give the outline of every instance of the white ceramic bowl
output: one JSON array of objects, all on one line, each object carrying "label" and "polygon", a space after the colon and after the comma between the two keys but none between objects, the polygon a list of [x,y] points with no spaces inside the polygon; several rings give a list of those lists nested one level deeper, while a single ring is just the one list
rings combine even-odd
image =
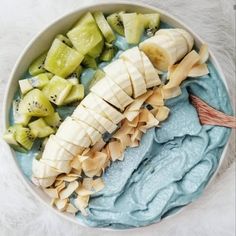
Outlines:
[{"label": "white ceramic bowl", "polygon": [[[111,12],[124,10],[129,11],[135,11],[143,13],[156,12],[161,13],[161,20],[174,27],[179,27],[188,30],[194,37],[196,46],[202,45],[203,40],[195,33],[183,23],[166,12],[154,7],[139,3],[135,3],[114,1],[111,3],[95,4],[80,8],[64,16],[52,23],[40,33],[34,37],[26,47],[21,55],[18,59],[11,73],[4,100],[3,111],[3,129],[6,130],[9,124],[9,112],[14,93],[16,92],[18,84],[18,80],[24,73],[27,69],[30,63],[34,59],[49,48],[52,41],[57,34],[65,32],[69,30],[82,14],[88,11],[97,11],[99,10],[105,13],[111,13]],[[23,174],[16,160],[15,151],[8,147],[9,157],[9,161],[12,160],[16,169],[18,170],[20,176],[27,187],[39,200],[45,204],[56,213],[68,220],[72,221],[78,224],[83,225],[80,221],[73,216],[68,214],[59,212],[50,206],[50,200],[45,193],[30,182]],[[210,60],[216,68],[227,89],[228,90],[225,78],[219,65],[215,57],[211,51],[210,54]],[[211,179],[212,181],[222,162],[225,157],[228,144],[224,148],[218,168],[215,173],[215,174]],[[178,213],[171,216],[176,217]]]}]

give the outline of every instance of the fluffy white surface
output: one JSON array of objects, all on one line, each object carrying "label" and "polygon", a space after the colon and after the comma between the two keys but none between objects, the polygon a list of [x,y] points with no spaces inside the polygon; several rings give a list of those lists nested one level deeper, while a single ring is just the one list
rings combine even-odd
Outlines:
[{"label": "fluffy white surface", "polygon": [[[202,197],[176,216],[162,222],[158,224],[136,230],[131,230],[127,232],[115,232],[84,228],[70,222],[66,221],[52,212],[42,204],[26,189],[18,175],[15,172],[14,167],[10,159],[5,150],[5,145],[2,140],[0,144],[0,236],[19,236],[28,235],[32,236],[51,235],[82,235],[86,236],[113,235],[160,235],[165,236],[169,235],[194,236],[200,235],[209,236],[226,236],[235,235],[235,135],[232,134],[229,151],[218,176],[208,189],[204,193]],[[234,77],[235,71],[234,64],[235,60],[234,35],[234,31],[235,27],[234,22],[235,13],[233,9],[234,0],[187,0],[167,0],[163,1],[145,0],[143,2],[152,4],[165,10],[181,19],[203,38],[209,45],[216,55],[223,69],[229,84],[231,98],[235,107],[235,82]],[[0,55],[0,71],[2,81],[0,91],[0,100],[5,90],[5,85],[10,72],[17,58],[25,45],[38,31],[42,29],[50,22],[56,18],[80,6],[94,2],[100,2],[89,0],[49,0],[45,1],[39,0],[1,0],[0,17],[0,42],[1,46]]]}]

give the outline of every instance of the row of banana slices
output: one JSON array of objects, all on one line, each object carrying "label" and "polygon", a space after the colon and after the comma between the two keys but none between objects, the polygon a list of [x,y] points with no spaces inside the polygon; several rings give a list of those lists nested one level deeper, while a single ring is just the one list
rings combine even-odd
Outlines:
[{"label": "row of banana slices", "polygon": [[192,49],[193,43],[192,37],[186,31],[178,29],[170,29],[166,30],[159,30],[155,36],[144,41],[138,47],[134,47],[123,52],[118,59],[112,62],[104,68],[105,77],[98,81],[91,89],[89,94],[85,97],[74,111],[72,115],[68,117],[63,121],[55,135],[51,135],[46,144],[44,151],[40,160],[34,159],[32,169],[34,182],[36,179],[38,184],[45,188],[52,185],[58,175],[62,173],[69,173],[71,169],[71,163],[74,157],[81,154],[87,148],[92,146],[102,139],[102,135],[106,132],[111,133],[118,129],[118,125],[124,118],[123,112],[127,106],[131,104],[136,98],[147,92],[147,89],[160,85],[161,81],[153,64],[160,70],[165,70],[179,60]]}]

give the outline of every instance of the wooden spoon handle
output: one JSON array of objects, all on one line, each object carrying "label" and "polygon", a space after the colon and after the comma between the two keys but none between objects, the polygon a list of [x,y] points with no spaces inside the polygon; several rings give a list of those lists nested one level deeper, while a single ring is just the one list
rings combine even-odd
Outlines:
[{"label": "wooden spoon handle", "polygon": [[228,115],[213,108],[199,98],[193,95],[190,95],[190,99],[192,104],[193,104],[197,111],[201,124],[206,125],[213,125],[227,127],[232,128],[236,128],[236,117]]}]

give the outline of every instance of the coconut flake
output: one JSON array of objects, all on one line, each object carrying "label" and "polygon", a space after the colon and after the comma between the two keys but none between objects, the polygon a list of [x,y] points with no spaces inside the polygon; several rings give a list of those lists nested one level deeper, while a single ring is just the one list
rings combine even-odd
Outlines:
[{"label": "coconut flake", "polygon": [[102,178],[98,178],[94,180],[93,181],[93,186],[92,184],[94,191],[95,189],[95,192],[101,191],[105,186],[104,182],[103,182]]},{"label": "coconut flake", "polygon": [[60,197],[60,199],[65,199],[69,197],[79,186],[79,183],[76,181],[69,183],[67,187],[61,191],[59,195]]},{"label": "coconut flake", "polygon": [[68,199],[55,199],[54,204],[59,211],[65,211],[66,207],[67,209]]},{"label": "coconut flake", "polygon": [[111,156],[112,161],[114,161],[118,159],[122,158],[124,150],[121,143],[118,141],[113,141],[108,144]]},{"label": "coconut flake", "polygon": [[54,198],[58,198],[59,197],[57,189],[53,188],[44,188],[43,190],[49,197]]},{"label": "coconut flake", "polygon": [[155,88],[152,95],[149,97],[148,98],[145,102],[148,104],[149,104],[154,107],[157,106],[163,106],[164,104],[163,96],[161,92],[161,87],[157,87],[159,88]]},{"label": "coconut flake", "polygon": [[203,76],[209,74],[209,71],[207,65],[204,63],[205,64],[201,64],[193,66],[188,75],[190,77],[198,77]]},{"label": "coconut flake", "polygon": [[164,99],[168,99],[176,97],[180,95],[181,95],[182,92],[180,87],[178,86],[173,88],[167,89],[163,87],[162,86],[162,90],[161,91]]},{"label": "coconut flake", "polygon": [[156,119],[161,122],[162,121],[166,120],[168,117],[170,110],[169,108],[165,106],[161,106],[160,108],[159,106],[155,115]]},{"label": "coconut flake", "polygon": [[206,44],[202,44],[202,45],[199,52],[200,58],[199,64],[203,64],[204,63],[208,60],[209,56],[209,52],[208,45]]},{"label": "coconut flake", "polygon": [[70,203],[67,205],[66,212],[73,214],[74,214],[79,210],[72,204]]}]

